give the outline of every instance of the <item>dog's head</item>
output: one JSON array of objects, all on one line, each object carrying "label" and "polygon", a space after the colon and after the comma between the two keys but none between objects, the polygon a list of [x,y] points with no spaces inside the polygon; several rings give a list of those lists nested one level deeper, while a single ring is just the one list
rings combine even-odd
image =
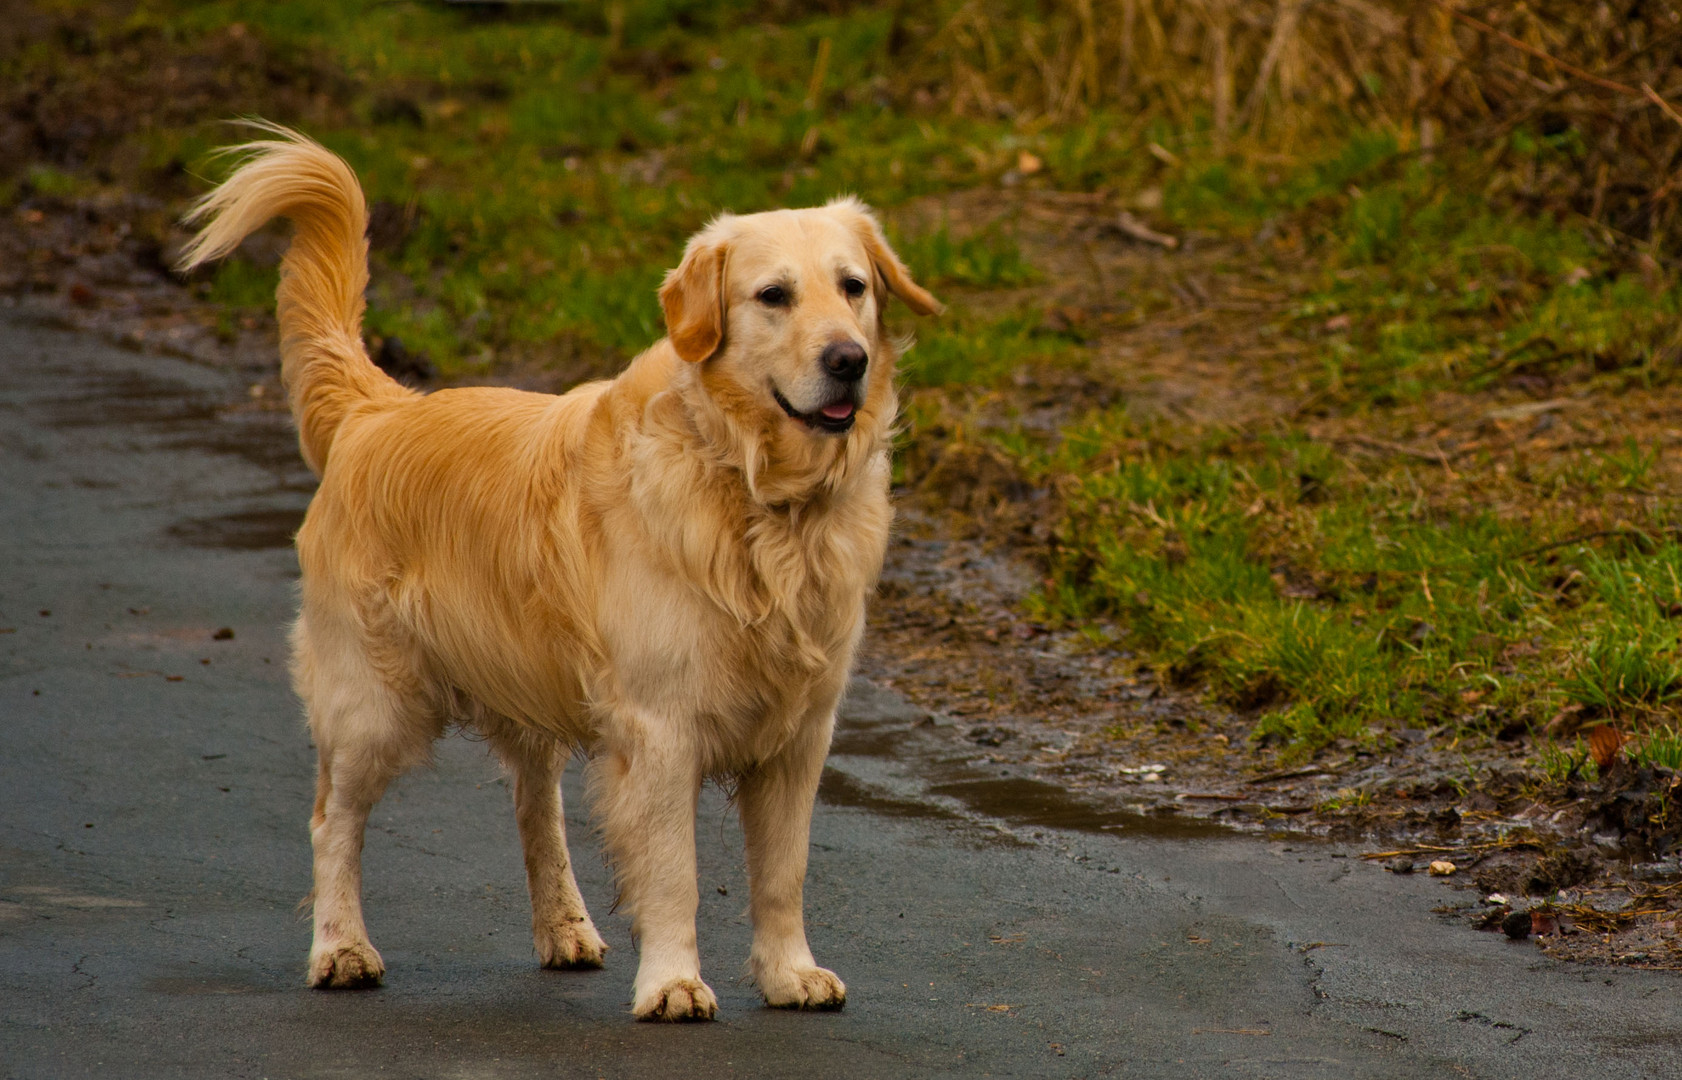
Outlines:
[{"label": "dog's head", "polygon": [[892,371],[898,352],[881,319],[891,292],[919,315],[941,310],[938,301],[915,282],[886,241],[874,216],[856,199],[844,197],[819,208],[719,217],[689,242],[680,265],[669,273],[659,294],[673,351],[692,366],[706,423],[735,447],[754,489],[771,498],[798,496],[803,486],[833,484],[857,462],[883,446],[897,410]]}]

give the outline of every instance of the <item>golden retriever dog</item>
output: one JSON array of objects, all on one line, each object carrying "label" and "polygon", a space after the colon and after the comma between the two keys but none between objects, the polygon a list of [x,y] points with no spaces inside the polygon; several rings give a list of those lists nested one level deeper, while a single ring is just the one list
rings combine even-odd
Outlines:
[{"label": "golden retriever dog", "polygon": [[588,755],[588,788],[640,951],[632,1011],[646,1020],[711,1019],[717,999],[701,978],[695,923],[698,905],[695,826],[699,786],[710,777],[733,789],[745,836],[753,941],[747,968],[771,1007],[830,1009],[845,1003],[843,981],[815,963],[803,927],[803,888],[815,791],[889,531],[889,440],[896,413],[895,344],[881,321],[891,293],[922,315],[940,307],[910,276],[865,205],[846,197],[819,208],[718,217],[692,238],[658,293],[669,332],[617,376],[555,396],[498,388],[451,388],[424,395],[399,385],[370,362],[361,338],[367,259],[365,198],[348,164],[295,131],[260,124],[274,138],[238,148],[245,160],[188,218],[204,226],[180,259],[184,269],[225,255],[273,216],[290,217],[295,229],[277,290],[283,377],[304,457],[321,482],[296,539],[302,573],[300,610],[293,635],[293,674],[320,757],[312,833],[314,934],[307,981],[318,988],[378,984],[384,969],[361,915],[361,849],[368,814],[393,778],[422,761],[451,723],[483,734],[511,774],[540,962],[547,967],[599,967],[605,950],[575,881],[565,840],[559,778],[572,753]]}]

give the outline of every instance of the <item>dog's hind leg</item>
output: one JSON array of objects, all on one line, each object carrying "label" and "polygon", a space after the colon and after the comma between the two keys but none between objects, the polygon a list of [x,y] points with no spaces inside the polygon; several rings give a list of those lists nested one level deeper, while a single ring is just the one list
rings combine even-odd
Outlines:
[{"label": "dog's hind leg", "polygon": [[692,747],[679,744],[671,728],[652,718],[620,716],[613,727],[621,736],[602,749],[591,763],[591,784],[605,839],[616,870],[622,903],[630,910],[640,953],[632,1011],[639,1020],[684,1021],[713,1019],[718,1005],[713,991],[701,980],[696,931],[698,904],[695,819],[701,779]]},{"label": "dog's hind leg", "polygon": [[533,940],[539,959],[544,968],[593,968],[601,966],[606,947],[588,913],[575,879],[566,840],[560,779],[567,760],[566,748],[550,738],[517,729],[505,721],[490,728],[490,742],[512,775],[516,818],[522,843],[533,914]]},{"label": "dog's hind leg", "polygon": [[810,820],[834,720],[826,717],[805,724],[791,744],[738,779],[737,802],[744,831],[750,884],[750,911],[754,933],[748,970],[772,1007],[832,1010],[844,1006],[847,988],[834,973],[816,965],[804,930],[803,887],[807,866]]},{"label": "dog's hind leg", "polygon": [[383,961],[370,942],[361,908],[361,858],[367,818],[389,783],[408,768],[424,759],[443,726],[422,704],[395,692],[355,642],[341,639],[326,643],[314,639],[318,629],[301,616],[294,634],[295,683],[306,704],[318,751],[318,785],[311,825],[314,871],[313,908],[314,932],[307,977],[309,985],[320,988],[351,988],[378,985],[384,973]]}]

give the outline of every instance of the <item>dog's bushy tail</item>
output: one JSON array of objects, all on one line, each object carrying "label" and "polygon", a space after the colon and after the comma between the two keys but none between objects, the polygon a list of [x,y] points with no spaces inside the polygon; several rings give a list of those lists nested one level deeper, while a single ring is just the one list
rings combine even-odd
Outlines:
[{"label": "dog's bushy tail", "polygon": [[184,271],[232,252],[245,237],[278,215],[292,219],[296,231],[282,263],[276,303],[281,335],[282,374],[306,463],[319,475],[324,468],[333,439],[347,416],[361,405],[406,398],[412,394],[373,364],[362,343],[361,326],[367,281],[367,212],[363,193],[353,171],[340,157],[296,131],[263,121],[246,122],[276,138],[229,148],[244,160],[229,178],[198,201],[184,221],[203,226],[181,255],[177,268]]}]

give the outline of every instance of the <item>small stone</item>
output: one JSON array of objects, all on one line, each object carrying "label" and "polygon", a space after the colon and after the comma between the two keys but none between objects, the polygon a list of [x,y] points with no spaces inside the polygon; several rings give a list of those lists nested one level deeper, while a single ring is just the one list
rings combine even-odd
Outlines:
[{"label": "small stone", "polygon": [[1430,863],[1428,869],[1428,873],[1432,876],[1448,876],[1454,874],[1458,868],[1453,863],[1445,860],[1437,860]]},{"label": "small stone", "polygon": [[1505,895],[1500,893],[1493,893],[1485,898],[1485,903],[1493,905],[1506,905],[1510,902]]},{"label": "small stone", "polygon": [[1390,872],[1397,874],[1412,874],[1415,869],[1414,861],[1408,856],[1399,856],[1386,863],[1386,869]]},{"label": "small stone", "polygon": [[220,641],[232,640],[235,636],[234,630],[229,627],[222,627],[215,631],[212,636],[213,640]]},{"label": "small stone", "polygon": [[1532,924],[1532,918],[1529,912],[1520,911],[1508,914],[1503,920],[1501,925],[1504,933],[1512,940],[1524,940],[1528,938],[1531,932]]}]

